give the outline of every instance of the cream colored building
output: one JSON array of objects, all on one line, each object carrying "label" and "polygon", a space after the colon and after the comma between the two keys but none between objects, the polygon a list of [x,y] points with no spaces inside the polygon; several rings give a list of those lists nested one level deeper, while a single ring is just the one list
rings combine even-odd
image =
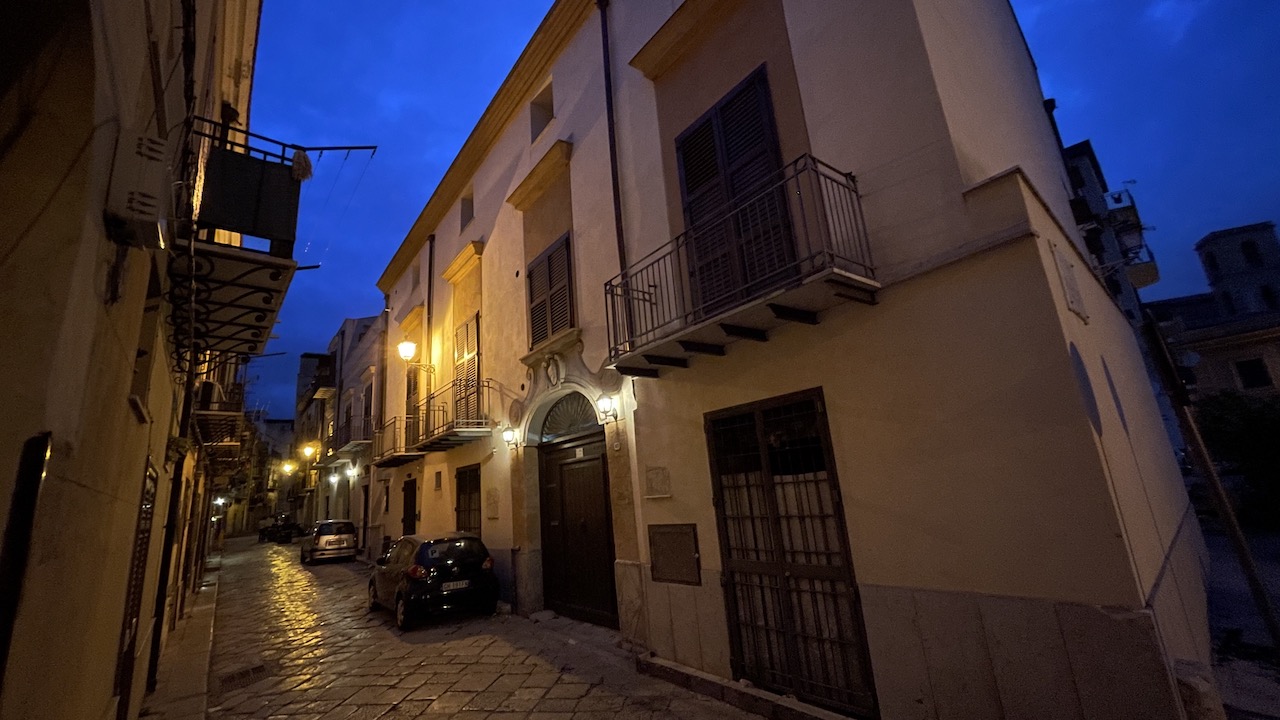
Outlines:
[{"label": "cream colored building", "polygon": [[[288,189],[297,187],[284,146],[268,144],[271,160],[251,159],[244,150],[266,140],[246,135],[260,5],[256,0],[105,0],[101,2],[22,3],[6,11],[6,61],[0,72],[0,315],[6,328],[6,351],[0,354],[0,393],[6,410],[0,425],[0,513],[9,532],[31,523],[30,542],[6,543],[1,595],[16,602],[15,616],[0,618],[6,630],[0,708],[3,720],[134,719],[155,679],[159,651],[202,583],[203,560],[213,529],[229,519],[213,501],[238,473],[244,422],[240,359],[262,352],[295,266],[290,253],[297,202],[288,208]],[[244,218],[245,200],[256,194],[237,173],[261,170],[286,194],[283,213]],[[15,491],[40,488],[34,508],[14,501]],[[271,240],[271,247],[245,248],[248,231]],[[9,558],[26,557],[25,571],[9,574]],[[275,219],[284,226],[263,228],[253,223]],[[19,459],[27,442],[34,452]]]},{"label": "cream colored building", "polygon": [[[1128,322],[1091,271],[1069,204],[1068,183],[1031,57],[1007,1],[851,3],[840,0],[685,0],[681,2],[557,0],[379,279],[389,307],[384,427],[375,435],[373,482],[386,488],[387,511],[405,533],[477,530],[495,555],[505,597],[522,614],[544,609],[619,628],[627,642],[654,653],[651,669],[744,705],[783,695],[851,715],[887,718],[1183,718],[1175,668],[1209,665],[1201,539]],[[748,680],[758,691],[707,679]]]}]

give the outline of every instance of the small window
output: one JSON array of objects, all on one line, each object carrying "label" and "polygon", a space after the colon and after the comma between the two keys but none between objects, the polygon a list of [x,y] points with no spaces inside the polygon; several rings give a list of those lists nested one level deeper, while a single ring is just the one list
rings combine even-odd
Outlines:
[{"label": "small window", "polygon": [[1272,380],[1265,362],[1260,358],[1255,358],[1235,362],[1236,371],[1243,389],[1254,389],[1272,387]]},{"label": "small window", "polygon": [[1247,264],[1251,267],[1262,267],[1264,263],[1260,253],[1256,242],[1252,240],[1246,240],[1241,243],[1241,252]]},{"label": "small window", "polygon": [[471,223],[474,218],[474,195],[470,193],[461,198],[460,207],[460,226],[463,230]]},{"label": "small window", "polygon": [[1067,167],[1067,170],[1071,187],[1075,190],[1082,190],[1085,186],[1085,181],[1082,173],[1077,166],[1072,165]]},{"label": "small window", "polygon": [[554,118],[554,110],[552,84],[548,84],[532,101],[530,105],[531,131],[531,143],[537,139]]},{"label": "small window", "polygon": [[1280,309],[1280,303],[1278,303],[1275,291],[1270,285],[1263,285],[1260,289],[1260,297],[1264,308],[1268,310],[1275,310]]},{"label": "small window", "polygon": [[536,347],[558,333],[574,326],[575,321],[573,302],[570,243],[567,233],[534,260],[527,269],[531,347]]}]

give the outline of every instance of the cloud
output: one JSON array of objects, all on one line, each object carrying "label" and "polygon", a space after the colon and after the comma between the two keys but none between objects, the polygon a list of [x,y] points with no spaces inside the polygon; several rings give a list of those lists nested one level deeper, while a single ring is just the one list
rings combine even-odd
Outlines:
[{"label": "cloud", "polygon": [[1206,0],[1154,0],[1147,8],[1143,17],[1162,32],[1171,44],[1179,43],[1206,6]]}]

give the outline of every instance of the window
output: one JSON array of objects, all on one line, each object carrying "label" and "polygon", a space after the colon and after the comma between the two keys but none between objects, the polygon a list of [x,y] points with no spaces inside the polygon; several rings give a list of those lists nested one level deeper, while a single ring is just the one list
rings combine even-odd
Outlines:
[{"label": "window", "polygon": [[1247,264],[1251,267],[1262,267],[1264,263],[1260,253],[1256,242],[1252,240],[1246,240],[1241,242],[1241,252]]},{"label": "window", "polygon": [[411,272],[411,290],[415,290],[419,288],[421,279],[421,273],[420,266],[415,263],[412,267]]},{"label": "window", "polygon": [[1232,295],[1228,292],[1223,292],[1221,298],[1224,309],[1227,315],[1233,315],[1237,314],[1237,309]]},{"label": "window", "polygon": [[474,193],[469,193],[462,197],[460,203],[460,225],[461,229],[465,229],[470,224],[474,218]]},{"label": "window", "polygon": [[1119,297],[1123,292],[1123,287],[1120,281],[1116,277],[1115,275],[1108,275],[1105,280],[1105,283],[1108,290],[1113,297]]},{"label": "window", "polygon": [[1071,188],[1078,191],[1085,187],[1085,181],[1082,173],[1078,166],[1070,165],[1067,169]]},{"label": "window", "polygon": [[1260,297],[1264,308],[1268,310],[1275,310],[1280,309],[1274,289],[1269,285],[1263,285],[1260,289]]},{"label": "window", "polygon": [[558,333],[575,325],[573,302],[571,262],[571,254],[568,233],[554,243],[531,263],[527,270],[530,316],[530,347],[536,347]]},{"label": "window", "polygon": [[1261,358],[1254,358],[1235,362],[1235,367],[1242,389],[1255,389],[1272,387],[1273,385],[1267,366]]},{"label": "window", "polygon": [[537,139],[554,118],[554,109],[552,85],[548,84],[532,101],[530,105],[531,143]]}]

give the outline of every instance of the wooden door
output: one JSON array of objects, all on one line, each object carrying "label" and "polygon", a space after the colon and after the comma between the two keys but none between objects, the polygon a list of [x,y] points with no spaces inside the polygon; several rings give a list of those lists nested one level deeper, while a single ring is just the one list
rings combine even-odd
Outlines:
[{"label": "wooden door", "polygon": [[724,573],[733,673],[759,686],[844,713],[871,716],[875,713],[874,689],[840,495],[820,391],[815,390],[709,414],[706,425]]},{"label": "wooden door", "polygon": [[565,616],[615,628],[618,624],[614,572],[614,558],[604,433],[593,433],[585,437],[541,447],[541,516],[543,548],[544,594],[547,607]]},{"label": "wooden door", "polygon": [[477,464],[458,469],[455,478],[456,487],[455,526],[458,531],[469,532],[479,536],[481,532],[481,497],[480,466]]},{"label": "wooden door", "polygon": [[411,479],[405,481],[402,487],[403,498],[402,535],[411,535],[416,532],[417,510],[417,480]]}]

